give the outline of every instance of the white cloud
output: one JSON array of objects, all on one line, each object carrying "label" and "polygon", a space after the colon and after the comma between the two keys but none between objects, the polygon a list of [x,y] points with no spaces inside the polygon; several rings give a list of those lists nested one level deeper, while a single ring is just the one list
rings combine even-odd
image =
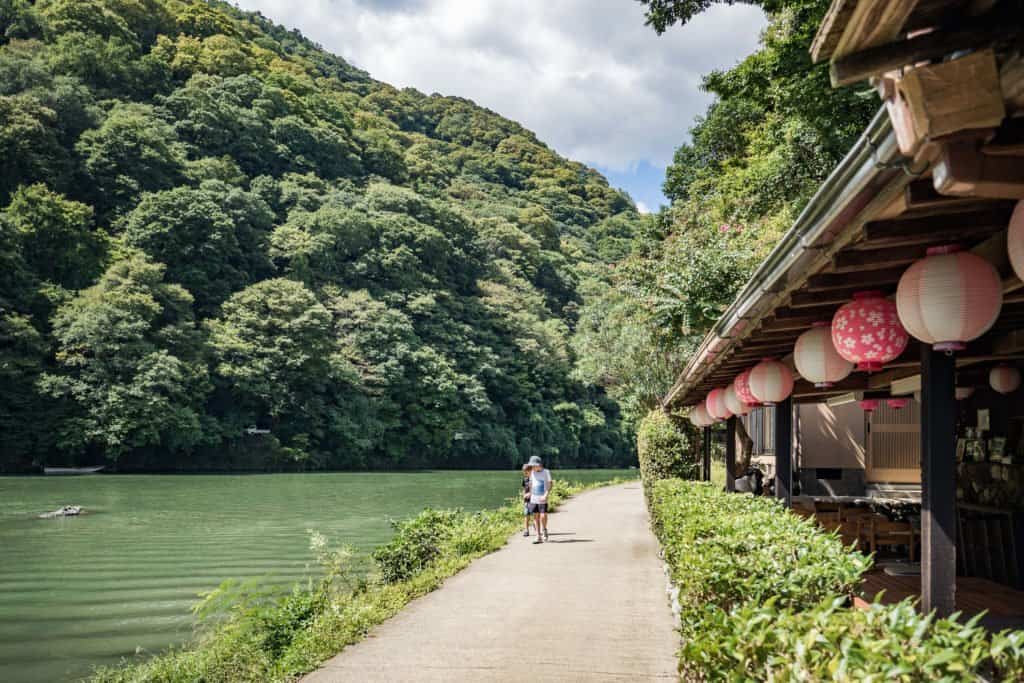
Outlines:
[{"label": "white cloud", "polygon": [[647,214],[651,213],[651,211],[647,204],[642,201],[638,200],[635,203],[638,212],[642,214]]},{"label": "white cloud", "polygon": [[659,37],[643,23],[643,6],[634,0],[253,0],[239,0],[243,9],[258,10],[276,22],[295,28],[377,78],[397,86],[466,97],[526,126],[565,156],[611,169],[625,170],[642,160],[663,168],[710,98],[699,90],[701,76],[714,68],[727,68],[754,49],[765,20],[760,10],[749,5],[715,6],[682,28],[676,27]]}]

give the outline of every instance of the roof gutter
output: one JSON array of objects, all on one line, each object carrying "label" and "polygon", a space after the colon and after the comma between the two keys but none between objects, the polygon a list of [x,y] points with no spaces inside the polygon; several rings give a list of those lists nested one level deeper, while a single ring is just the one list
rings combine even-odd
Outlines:
[{"label": "roof gutter", "polygon": [[666,406],[698,380],[699,371],[712,365],[716,357],[729,346],[731,339],[764,312],[756,310],[766,296],[779,291],[794,267],[813,257],[815,252],[832,242],[853,217],[846,211],[853,200],[877,182],[882,171],[891,172],[895,162],[902,161],[889,117],[883,107],[877,113],[849,152],[819,188],[792,226],[755,271],[747,283],[704,339],[665,399]]}]

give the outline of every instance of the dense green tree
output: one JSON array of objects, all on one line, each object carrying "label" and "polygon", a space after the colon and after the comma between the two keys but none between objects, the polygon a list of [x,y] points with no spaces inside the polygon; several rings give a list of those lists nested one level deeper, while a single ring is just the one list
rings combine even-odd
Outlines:
[{"label": "dense green tree", "polygon": [[45,394],[73,403],[74,409],[58,429],[58,444],[71,453],[93,453],[115,460],[134,449],[157,446],[176,452],[186,452],[202,441],[201,406],[209,387],[189,293],[180,286],[164,282],[165,267],[138,256],[131,256],[112,265],[94,286],[85,290],[58,310],[53,321],[59,371],[44,375],[40,385]]}]

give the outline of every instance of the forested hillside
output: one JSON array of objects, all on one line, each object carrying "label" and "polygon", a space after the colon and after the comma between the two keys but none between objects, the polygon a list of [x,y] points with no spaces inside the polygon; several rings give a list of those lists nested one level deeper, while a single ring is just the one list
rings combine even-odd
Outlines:
[{"label": "forested hillside", "polygon": [[626,256],[641,220],[629,199],[593,170],[561,158],[522,127],[466,100],[391,88],[290,31],[223,3],[173,0],[0,0],[0,470],[19,471],[47,464],[115,464],[121,469],[281,469],[511,466],[536,453],[561,466],[622,464],[633,459],[632,439],[615,402],[584,372],[570,343],[585,293],[600,294],[614,262]]},{"label": "forested hillside", "polygon": [[[581,316],[574,345],[581,359],[578,375],[582,380],[604,384],[632,418],[657,406],[696,347],[820,185],[853,144],[879,105],[875,93],[830,87],[827,64],[811,65],[808,49],[830,0],[764,0],[745,2],[761,6],[770,18],[759,49],[729,70],[708,73],[702,86],[716,98],[691,130],[691,140],[678,147],[663,188],[672,205],[639,230],[629,256],[612,271],[605,287],[594,287]],[[671,32],[673,24],[685,23],[717,0],[639,0],[646,6],[648,22],[658,33]]]}]

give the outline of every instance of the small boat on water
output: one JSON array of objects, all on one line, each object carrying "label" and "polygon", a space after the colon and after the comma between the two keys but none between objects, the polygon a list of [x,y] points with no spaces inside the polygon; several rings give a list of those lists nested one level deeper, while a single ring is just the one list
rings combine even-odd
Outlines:
[{"label": "small boat on water", "polygon": [[94,466],[90,467],[44,467],[44,474],[49,475],[81,475],[97,473],[105,468],[105,466]]},{"label": "small boat on water", "polygon": [[83,508],[79,506],[66,505],[54,511],[45,513],[39,515],[39,518],[44,519],[48,519],[60,517],[80,516],[83,512]]}]

